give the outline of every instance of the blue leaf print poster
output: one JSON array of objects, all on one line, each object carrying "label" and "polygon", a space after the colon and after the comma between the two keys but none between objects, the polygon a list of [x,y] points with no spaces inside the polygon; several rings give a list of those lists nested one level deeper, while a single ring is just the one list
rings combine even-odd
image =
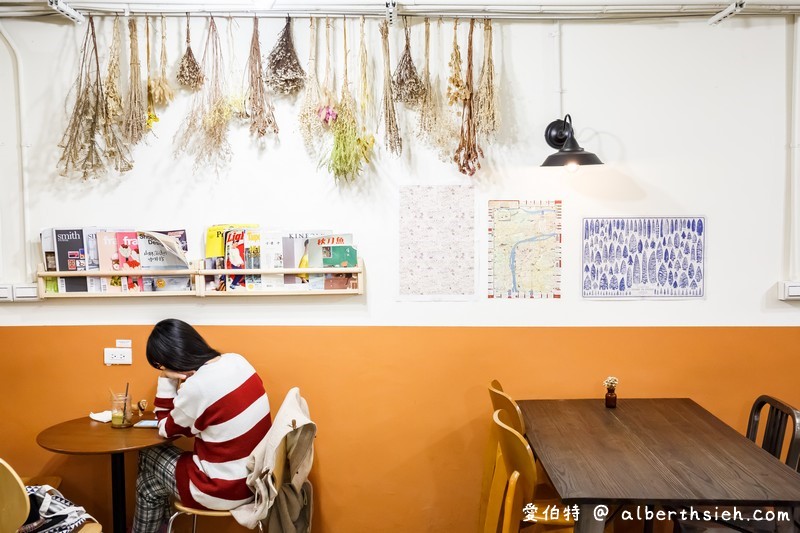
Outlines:
[{"label": "blue leaf print poster", "polygon": [[705,217],[662,217],[656,218],[632,217],[628,218],[588,218],[583,220],[583,238],[582,293],[585,298],[704,297]]}]

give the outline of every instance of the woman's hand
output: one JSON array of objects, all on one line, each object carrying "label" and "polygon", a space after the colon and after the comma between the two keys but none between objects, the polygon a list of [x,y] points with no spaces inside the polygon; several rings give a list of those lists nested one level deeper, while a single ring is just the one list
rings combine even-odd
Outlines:
[{"label": "woman's hand", "polygon": [[178,371],[163,369],[161,373],[161,377],[172,379],[176,379],[180,381],[183,381],[192,376],[196,371]]}]

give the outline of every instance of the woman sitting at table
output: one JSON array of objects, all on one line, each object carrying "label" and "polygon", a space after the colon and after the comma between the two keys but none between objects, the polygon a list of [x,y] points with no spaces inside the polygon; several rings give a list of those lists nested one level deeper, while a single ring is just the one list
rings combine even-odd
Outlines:
[{"label": "woman sitting at table", "polygon": [[193,452],[186,452],[170,444],[140,451],[136,504],[133,526],[133,533],[155,533],[169,517],[170,498],[175,495],[188,507],[229,510],[252,500],[252,493],[246,483],[248,457],[269,430],[271,421],[268,399],[262,382],[255,370],[240,354],[221,353],[211,348],[191,325],[176,319],[167,319],[156,324],[147,341],[146,358],[154,368],[161,370],[156,392],[155,409],[160,434],[166,438],[183,435],[195,437]]}]

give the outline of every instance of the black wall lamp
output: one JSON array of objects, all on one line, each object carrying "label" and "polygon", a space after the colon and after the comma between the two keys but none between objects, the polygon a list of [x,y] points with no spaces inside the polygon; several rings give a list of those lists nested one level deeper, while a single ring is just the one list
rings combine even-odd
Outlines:
[{"label": "black wall lamp", "polygon": [[545,167],[552,166],[575,166],[603,164],[601,160],[594,153],[588,152],[581,148],[575,139],[571,116],[568,113],[563,120],[559,119],[552,122],[548,125],[545,131],[545,137],[547,144],[553,148],[560,149],[557,153],[548,156],[541,166]]}]

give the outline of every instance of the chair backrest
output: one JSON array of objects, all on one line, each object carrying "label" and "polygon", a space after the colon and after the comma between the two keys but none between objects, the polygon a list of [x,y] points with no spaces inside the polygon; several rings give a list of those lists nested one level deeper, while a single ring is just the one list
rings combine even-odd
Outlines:
[{"label": "chair backrest", "polygon": [[0,459],[0,531],[15,531],[24,524],[28,516],[30,508],[29,500],[23,482],[10,465],[2,459]]},{"label": "chair backrest", "polygon": [[767,395],[762,395],[757,398],[751,409],[746,435],[751,441],[756,442],[761,414],[764,407],[768,404],[769,408],[761,446],[765,450],[777,458],[781,457],[788,423],[791,422],[790,431],[790,440],[785,463],[796,471],[800,466],[800,411],[780,400]]},{"label": "chair backrest", "polygon": [[501,409],[493,413],[493,431],[499,443],[499,448],[483,529],[483,533],[517,533],[523,516],[523,502],[532,502],[537,474],[531,449],[524,437],[512,427],[514,416]]},{"label": "chair backrest", "polygon": [[501,385],[497,380],[493,380],[488,388],[491,401],[495,411],[501,409],[506,411],[512,418],[509,418],[510,424],[517,432],[523,435],[526,433],[525,423],[520,408],[510,395],[506,394]]}]

